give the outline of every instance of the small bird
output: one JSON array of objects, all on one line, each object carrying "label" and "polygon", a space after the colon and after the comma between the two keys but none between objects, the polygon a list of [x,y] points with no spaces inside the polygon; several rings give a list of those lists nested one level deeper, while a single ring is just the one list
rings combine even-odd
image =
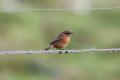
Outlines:
[{"label": "small bird", "polygon": [[60,33],[57,38],[50,43],[49,47],[44,49],[45,50],[49,50],[51,48],[56,48],[58,50],[63,50],[64,47],[67,46],[67,45],[70,41],[70,35],[74,33],[71,32],[69,31],[65,31],[61,33]]}]

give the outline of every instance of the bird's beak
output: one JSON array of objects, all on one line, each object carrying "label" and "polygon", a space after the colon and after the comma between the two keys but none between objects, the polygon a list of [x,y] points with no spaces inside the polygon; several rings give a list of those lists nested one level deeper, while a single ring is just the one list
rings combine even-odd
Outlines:
[{"label": "bird's beak", "polygon": [[70,33],[73,35],[75,33]]}]

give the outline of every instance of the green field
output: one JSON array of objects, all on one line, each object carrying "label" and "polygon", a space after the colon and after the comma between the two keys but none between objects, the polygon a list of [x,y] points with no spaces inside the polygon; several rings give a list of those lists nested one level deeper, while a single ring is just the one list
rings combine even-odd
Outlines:
[{"label": "green field", "polygon": [[[14,50],[42,50],[47,47],[48,47],[50,41],[51,41],[56,38],[57,35],[61,32],[65,30],[69,30],[75,34],[71,36],[71,40],[70,44],[64,49],[84,49],[99,48],[97,49],[106,48],[120,48],[120,35],[119,37],[120,31],[120,11],[119,9],[116,9],[112,10],[92,10],[87,13],[76,12],[68,11],[49,11],[27,12],[0,12],[0,49],[1,51]],[[9,56],[0,55],[0,80],[120,80],[120,63],[119,65],[120,57],[120,53],[114,52],[89,52],[87,53],[62,54],[61,55],[57,54],[31,54],[33,55],[29,56],[27,54],[7,55]],[[36,0],[36,2],[32,2],[32,0],[29,1],[25,0],[21,0],[23,1],[21,5],[19,5],[23,8],[29,8],[27,9],[36,8],[62,8],[66,7],[59,4],[59,5],[55,4],[58,3],[54,0],[50,3],[49,2],[51,1],[43,0]],[[93,7],[115,7],[120,4],[118,2],[113,0],[100,1],[96,1],[92,0],[91,2]],[[83,9],[82,12],[86,12]],[[40,1],[41,3],[38,2]]]}]

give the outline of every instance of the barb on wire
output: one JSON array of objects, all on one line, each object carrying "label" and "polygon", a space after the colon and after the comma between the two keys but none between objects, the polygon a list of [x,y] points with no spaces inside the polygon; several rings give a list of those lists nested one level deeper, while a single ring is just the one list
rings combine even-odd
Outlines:
[{"label": "barb on wire", "polygon": [[0,12],[33,12],[46,11],[74,11],[87,10],[109,10],[120,9],[120,7],[113,7],[111,8],[57,8],[59,9],[55,8],[51,8],[47,9],[48,8],[44,9],[0,9]]},{"label": "barb on wire", "polygon": [[113,48],[111,49],[87,49],[73,50],[50,50],[44,51],[46,50],[36,51],[31,51],[33,50],[27,51],[0,51],[0,55],[6,55],[7,52],[7,55],[14,54],[23,54],[30,53],[28,54],[42,53],[54,54],[55,53],[78,53],[91,52],[120,52],[120,48]]}]

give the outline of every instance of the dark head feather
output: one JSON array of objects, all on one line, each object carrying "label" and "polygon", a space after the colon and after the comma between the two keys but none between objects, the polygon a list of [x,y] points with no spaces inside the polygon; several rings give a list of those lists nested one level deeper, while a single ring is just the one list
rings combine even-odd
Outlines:
[{"label": "dark head feather", "polygon": [[65,30],[67,31],[62,32],[65,34],[72,34],[72,32]]}]

